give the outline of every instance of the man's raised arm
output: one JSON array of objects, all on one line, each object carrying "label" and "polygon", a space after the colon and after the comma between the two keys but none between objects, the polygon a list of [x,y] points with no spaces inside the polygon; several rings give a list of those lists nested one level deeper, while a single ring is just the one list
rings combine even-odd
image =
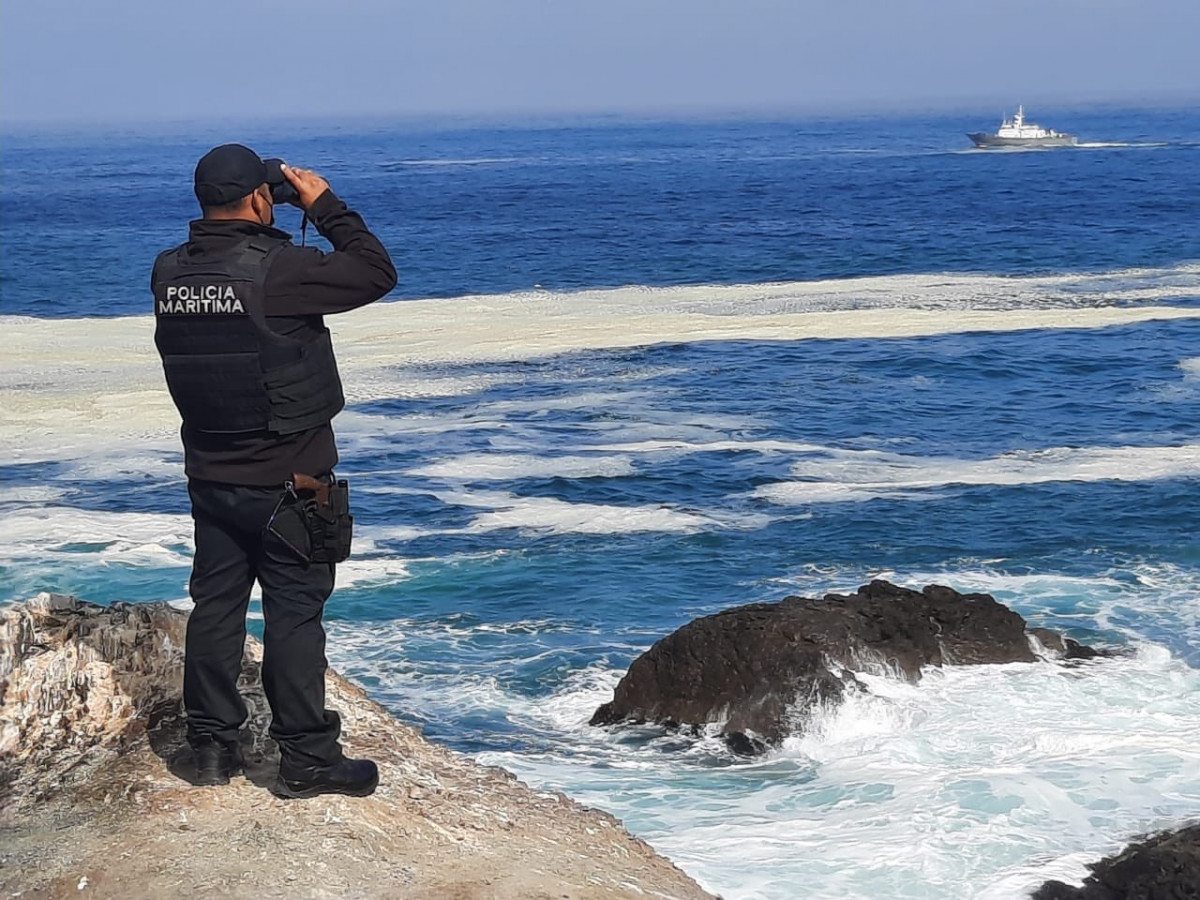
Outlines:
[{"label": "man's raised arm", "polygon": [[266,315],[320,315],[342,312],[368,304],[386,295],[397,284],[396,270],[384,246],[367,227],[359,214],[351,210],[332,191],[324,178],[308,170],[284,166],[283,172],[296,188],[309,219],[334,248],[329,254],[312,247],[292,247],[283,252],[272,266],[266,284]]}]

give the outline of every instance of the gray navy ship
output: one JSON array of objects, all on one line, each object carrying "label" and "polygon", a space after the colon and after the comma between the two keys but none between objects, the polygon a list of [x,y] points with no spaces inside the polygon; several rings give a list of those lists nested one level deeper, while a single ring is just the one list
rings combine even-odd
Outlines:
[{"label": "gray navy ship", "polygon": [[1060,147],[1075,146],[1078,142],[1077,136],[1044,128],[1032,122],[1026,122],[1022,105],[1011,119],[1004,118],[1000,127],[995,133],[985,132],[968,133],[967,135],[979,148],[1008,147]]}]

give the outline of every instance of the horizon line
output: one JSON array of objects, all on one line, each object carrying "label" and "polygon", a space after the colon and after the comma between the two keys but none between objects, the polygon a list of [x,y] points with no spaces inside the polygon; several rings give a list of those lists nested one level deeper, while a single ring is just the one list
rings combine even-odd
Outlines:
[{"label": "horizon line", "polygon": [[[690,103],[637,107],[560,107],[528,108],[372,110],[272,113],[237,112],[226,114],[210,112],[188,117],[151,117],[132,115],[83,117],[57,114],[29,117],[0,115],[2,130],[80,130],[99,127],[123,128],[258,122],[264,125],[311,122],[365,123],[370,122],[489,122],[497,124],[565,120],[600,121],[604,120],[665,121],[758,119],[811,117],[818,119],[870,117],[890,118],[916,114],[980,114],[983,107],[1006,109],[1024,103],[1019,98],[1005,102],[991,95],[984,97],[949,97],[937,99],[911,99],[893,103],[868,101],[841,103],[832,100],[806,104],[712,105]],[[1171,91],[1148,94],[1115,95],[1107,97],[1044,97],[1036,101],[1038,109],[1158,109],[1200,106],[1200,91]]]}]

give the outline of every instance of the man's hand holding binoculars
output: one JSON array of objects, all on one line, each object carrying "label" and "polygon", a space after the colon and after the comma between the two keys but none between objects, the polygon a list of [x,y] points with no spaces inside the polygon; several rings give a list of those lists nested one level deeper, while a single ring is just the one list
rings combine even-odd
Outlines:
[{"label": "man's hand holding binoculars", "polygon": [[282,163],[280,167],[283,174],[295,189],[299,197],[298,205],[307,211],[312,205],[329,187],[327,180],[313,171],[307,169],[292,167]]}]

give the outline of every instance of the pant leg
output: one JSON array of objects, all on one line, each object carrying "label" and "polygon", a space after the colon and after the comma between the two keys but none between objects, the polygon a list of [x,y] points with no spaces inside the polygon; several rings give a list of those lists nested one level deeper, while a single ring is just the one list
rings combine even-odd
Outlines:
[{"label": "pant leg", "polygon": [[332,764],[341,758],[340,720],[336,713],[325,708],[326,638],[322,620],[324,605],[334,587],[334,565],[327,563],[305,563],[275,537],[265,534],[257,566],[257,576],[263,592],[264,636],[263,685],[274,716],[270,731],[280,748],[284,770]]},{"label": "pant leg", "polygon": [[224,742],[235,742],[248,713],[237,687],[246,635],[245,620],[253,578],[252,555],[255,549],[221,516],[230,487],[193,481],[189,485],[195,529],[195,554],[189,591],[195,605],[188,621],[185,646],[184,695],[189,741],[208,734]]}]

